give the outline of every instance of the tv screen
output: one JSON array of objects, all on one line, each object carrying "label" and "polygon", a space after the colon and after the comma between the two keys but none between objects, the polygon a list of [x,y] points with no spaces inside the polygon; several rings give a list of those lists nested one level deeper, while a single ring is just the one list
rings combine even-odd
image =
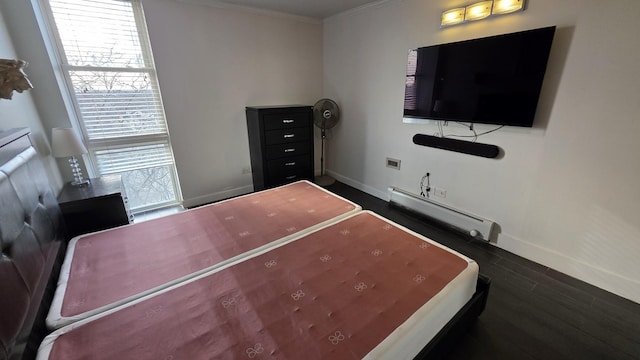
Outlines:
[{"label": "tv screen", "polygon": [[490,37],[425,47],[410,50],[408,56],[404,104],[404,117],[411,119],[426,119],[532,127],[548,58],[556,26]]}]

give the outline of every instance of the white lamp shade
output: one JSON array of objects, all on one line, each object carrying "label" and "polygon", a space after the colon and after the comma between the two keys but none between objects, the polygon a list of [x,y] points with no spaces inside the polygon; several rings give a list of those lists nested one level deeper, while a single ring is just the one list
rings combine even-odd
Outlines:
[{"label": "white lamp shade", "polygon": [[52,128],[52,155],[55,157],[68,157],[75,156],[87,153],[87,149],[76,134],[72,128]]}]

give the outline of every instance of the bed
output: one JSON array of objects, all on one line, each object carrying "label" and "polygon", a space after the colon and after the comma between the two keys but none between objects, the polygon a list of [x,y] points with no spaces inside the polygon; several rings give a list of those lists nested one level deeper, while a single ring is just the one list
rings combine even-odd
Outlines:
[{"label": "bed", "polygon": [[[89,313],[77,318],[72,318],[68,324],[53,332],[41,346],[39,358],[69,358],[67,353],[60,357],[58,348],[80,354],[99,345],[91,342],[97,340],[93,336],[103,331],[114,333],[113,328],[119,329],[113,334],[121,337],[120,345],[128,341],[134,341],[134,349],[108,342],[110,338],[104,338],[101,343],[109,348],[109,351],[100,351],[100,354],[115,354],[111,351],[120,352],[114,358],[149,358],[149,352],[140,353],[141,349],[163,349],[181,339],[191,336],[196,343],[202,342],[202,336],[194,336],[199,333],[211,334],[208,339],[228,340],[229,336],[214,333],[229,324],[230,319],[222,317],[220,311],[216,312],[211,306],[216,305],[229,308],[231,303],[238,303],[243,297],[230,296],[226,298],[221,298],[234,290],[228,286],[240,284],[239,291],[258,291],[250,298],[259,300],[255,309],[247,312],[254,314],[247,319],[234,323],[236,329],[251,328],[254,320],[272,316],[281,316],[270,322],[277,328],[285,330],[279,341],[268,338],[260,339],[250,346],[236,345],[235,350],[241,350],[242,356],[251,358],[275,351],[279,354],[298,354],[296,349],[298,342],[286,343],[293,336],[287,336],[287,321],[285,315],[291,313],[273,310],[286,309],[281,301],[292,299],[295,294],[306,299],[316,299],[311,292],[305,292],[302,287],[289,294],[285,292],[283,286],[290,283],[291,276],[278,275],[277,269],[280,263],[274,256],[285,258],[304,253],[327,252],[320,255],[316,261],[323,262],[322,258],[335,267],[332,271],[339,273],[364,273],[362,269],[358,269],[351,267],[358,262],[344,260],[339,253],[334,256],[329,255],[328,248],[319,247],[327,241],[339,241],[351,236],[359,240],[355,242],[339,242],[350,259],[353,251],[363,251],[360,247],[372,241],[400,245],[400,238],[426,246],[430,251],[435,250],[451,254],[462,270],[450,279],[442,283],[438,291],[432,291],[428,298],[421,298],[413,305],[411,312],[404,314],[382,327],[384,331],[371,331],[379,326],[369,326],[365,323],[355,326],[373,333],[374,340],[363,341],[368,345],[357,345],[357,351],[350,358],[379,358],[387,356],[395,356],[423,358],[438,358],[480,313],[484,307],[490,283],[488,279],[477,273],[477,267],[473,261],[450,251],[435,243],[369,212],[361,212],[359,207],[343,199],[338,199],[343,208],[340,214],[310,221],[312,223],[286,227],[287,233],[283,234],[272,231],[263,231],[272,237],[264,237],[261,241],[244,243],[243,240],[274,222],[273,220],[262,223],[253,215],[241,220],[235,215],[225,215],[222,209],[228,206],[233,200],[202,208],[202,216],[195,210],[187,212],[175,218],[188,224],[203,223],[197,217],[212,217],[216,221],[205,222],[207,231],[215,233],[222,231],[237,235],[218,255],[187,257],[188,261],[184,261],[174,268],[180,270],[163,272],[164,267],[153,268],[154,263],[149,263],[151,271],[143,274],[152,274],[152,281],[141,287],[132,286],[132,289],[118,285],[107,281],[91,283],[89,288],[83,290],[87,294],[116,292],[120,298],[104,300],[104,304],[89,310]],[[42,253],[42,261],[36,262],[25,261],[26,255],[17,256],[15,249],[8,257],[12,268],[17,268],[16,263],[21,263],[26,270],[8,272],[7,261],[0,263],[2,294],[0,298],[0,317],[3,321],[0,331],[1,358],[34,358],[36,348],[44,334],[44,317],[49,309],[55,283],[64,284],[62,288],[67,289],[70,282],[74,281],[73,268],[81,269],[80,273],[88,272],[87,266],[94,264],[78,262],[74,264],[73,258],[84,251],[91,258],[93,252],[100,252],[104,256],[92,258],[98,262],[110,257],[131,257],[132,263],[148,255],[135,248],[137,242],[120,240],[122,232],[133,233],[134,237],[155,229],[162,229],[164,241],[172,241],[171,245],[189,243],[184,237],[185,233],[173,233],[175,225],[167,224],[165,219],[146,223],[146,227],[133,225],[78,237],[71,242],[62,267],[61,258],[64,253],[63,228],[60,224],[55,197],[47,195],[46,174],[41,172],[21,179],[28,181],[42,182],[40,191],[33,185],[31,196],[42,210],[35,211],[28,221],[44,218],[49,226],[38,238],[37,252]],[[34,166],[24,161],[24,150],[36,155],[30,159],[35,162],[38,156],[28,142],[26,131],[2,135],[3,143],[13,144],[20,141],[22,149],[15,150],[13,146],[2,146],[0,153],[3,174],[10,162],[12,168],[42,168],[41,164]],[[15,243],[21,243],[21,237],[6,238],[8,223],[17,224],[29,224],[22,219],[26,210],[34,207],[22,205],[20,209],[3,209],[3,219],[0,226],[4,254],[8,243],[12,242],[11,248],[16,249]],[[5,297],[8,284],[15,282],[25,282],[23,274],[31,272],[40,274],[36,285],[29,284],[28,289],[39,287],[46,290],[34,291],[28,290],[20,297]],[[325,333],[332,331],[326,340],[330,338],[343,344],[343,337],[352,340],[355,332],[350,329],[344,331],[323,325],[314,326],[315,322],[314,317],[300,322],[310,329],[322,329]],[[165,335],[156,334],[144,341],[135,340],[140,333],[147,334],[135,325],[143,325],[144,322],[127,320],[128,316],[140,317],[154,321],[152,329],[165,329]],[[301,282],[311,284],[317,279],[326,278],[326,273],[311,274],[322,267],[299,259],[295,269],[301,269],[287,274],[309,273],[312,277]],[[352,285],[372,293],[385,287],[375,280],[376,272],[367,279],[361,280]],[[18,186],[11,178],[13,171],[7,177],[9,186],[2,186],[0,197],[5,205],[8,194],[16,193],[23,185]],[[168,330],[173,328],[176,320],[181,323],[180,314],[188,314],[184,318],[195,319],[196,323],[186,324],[184,328],[169,334]],[[352,226],[353,230],[340,228],[364,218],[376,222],[382,228],[369,225]],[[357,294],[348,301],[354,311],[346,311],[338,306],[337,313],[355,313],[368,307],[353,305],[358,298]],[[224,230],[226,221],[240,220],[244,225],[239,228],[233,227],[231,231]],[[333,195],[308,183],[301,183],[302,188],[320,190],[323,196],[333,199]],[[94,270],[100,267],[115,268],[120,267],[109,258],[105,263],[96,265]],[[416,258],[408,262],[414,266],[420,266],[434,262]],[[316,212],[295,210],[306,222]],[[433,278],[417,272],[414,282],[418,281],[431,282]],[[250,200],[244,206],[258,206],[253,203],[258,197],[249,196],[236,199],[240,201]],[[425,249],[419,248],[408,252],[408,256],[419,256]],[[6,318],[19,319],[9,328],[4,328]],[[169,256],[170,262],[182,258],[192,253],[186,251],[180,256]],[[372,318],[387,318],[386,314],[393,311],[381,309],[383,316],[366,315]],[[321,239],[324,235],[337,229],[340,235],[330,235],[326,241]],[[227,348],[223,347],[217,349],[226,357],[232,357]],[[9,221],[5,221],[4,213],[19,213]],[[385,274],[394,272],[394,268],[407,267],[387,265]],[[208,316],[193,316],[190,311],[197,308],[197,314],[205,314]],[[395,253],[395,250],[386,251],[381,248],[380,258],[386,253]],[[179,314],[163,321],[161,315]],[[397,280],[387,279],[386,284],[396,285]],[[368,256],[378,258],[373,252],[377,253],[374,249],[368,252]],[[198,350],[194,358],[200,358],[204,355]],[[238,230],[247,226],[253,226],[253,230]],[[349,294],[337,287],[337,294]],[[282,206],[283,211],[293,205],[289,203]],[[58,282],[58,268],[62,268],[62,274]],[[449,308],[442,308],[443,304],[454,304]],[[230,342],[239,344],[241,337]],[[461,295],[457,297],[449,297],[451,293]],[[462,278],[466,280],[460,285],[458,279]],[[118,255],[108,251],[122,251]],[[345,282],[358,280],[344,278]],[[424,317],[430,326],[424,326]],[[296,311],[308,312],[301,307]],[[56,295],[58,301],[65,296]],[[287,200],[299,198],[287,196]],[[301,290],[306,295],[301,295],[297,290]],[[172,358],[170,353],[166,353],[167,358]],[[195,255],[199,255],[201,251],[195,251]],[[326,283],[321,281],[316,287]],[[405,301],[401,299],[392,300],[387,301]],[[219,300],[216,304],[211,298]],[[86,241],[90,246],[82,245]],[[198,244],[194,249],[201,249]],[[120,288],[127,288],[123,293]],[[358,266],[369,266],[364,263]],[[190,346],[186,347],[190,349],[197,349]],[[266,292],[268,296],[260,296]],[[329,347],[330,352],[336,350]],[[287,191],[285,188],[277,191]],[[367,267],[366,272],[372,271]],[[347,209],[347,205],[354,207]],[[351,345],[344,348],[351,349]]]},{"label": "bed", "polygon": [[370,212],[361,212],[348,218],[241,260],[232,265],[209,273],[121,308],[56,331],[43,342],[38,359],[140,359],[254,358],[266,357],[288,359],[399,359],[415,357],[424,346],[424,339],[432,338],[459,309],[470,300],[475,291],[478,269],[476,262]]},{"label": "bed", "polygon": [[57,328],[96,314],[193,277],[239,258],[312,230],[361,210],[359,206],[327,191],[307,181],[300,181],[290,184],[211,204],[154,220],[76,237],[70,242],[53,302],[47,318],[47,325],[51,328]]},{"label": "bed", "polygon": [[28,137],[29,129],[15,129],[0,134],[0,333],[0,359],[33,358],[40,342],[46,334],[44,319],[50,303],[64,252],[64,229],[61,215],[55,197],[48,183],[46,171]]}]

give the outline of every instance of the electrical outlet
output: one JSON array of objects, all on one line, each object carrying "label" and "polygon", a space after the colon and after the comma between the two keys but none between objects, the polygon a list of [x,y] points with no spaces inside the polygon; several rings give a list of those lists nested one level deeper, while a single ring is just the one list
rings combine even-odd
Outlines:
[{"label": "electrical outlet", "polygon": [[390,158],[386,158],[386,165],[387,167],[392,168],[398,170],[400,169],[401,160],[397,159]]},{"label": "electrical outlet", "polygon": [[447,191],[445,189],[434,187],[434,195],[439,197],[446,198],[446,195]]},{"label": "electrical outlet", "polygon": [[242,169],[242,173],[243,175],[246,174],[251,174],[252,172],[251,167],[243,167]]}]

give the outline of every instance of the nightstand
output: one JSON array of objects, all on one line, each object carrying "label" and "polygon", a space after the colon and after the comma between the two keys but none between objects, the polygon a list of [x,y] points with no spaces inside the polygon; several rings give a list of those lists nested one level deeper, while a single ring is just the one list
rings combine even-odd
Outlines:
[{"label": "nightstand", "polygon": [[129,213],[128,202],[121,179],[120,175],[110,175],[97,178],[93,178],[88,186],[80,187],[73,186],[69,183],[65,184],[58,198],[58,202],[65,221],[69,239],[79,235],[128,224],[133,222],[133,216]]}]

